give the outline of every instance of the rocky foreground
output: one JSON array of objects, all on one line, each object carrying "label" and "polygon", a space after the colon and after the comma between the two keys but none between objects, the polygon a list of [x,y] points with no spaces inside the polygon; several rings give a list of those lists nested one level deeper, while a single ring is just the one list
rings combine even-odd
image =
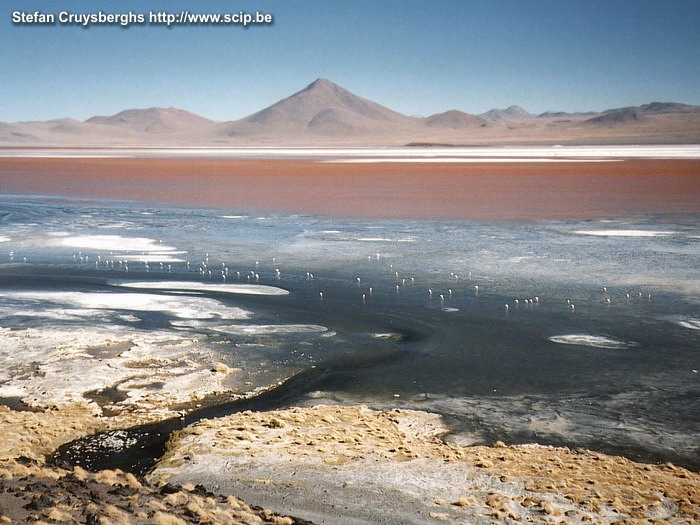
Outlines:
[{"label": "rocky foreground", "polygon": [[163,483],[152,485],[139,480],[131,474],[119,471],[105,470],[92,474],[77,466],[71,471],[47,468],[22,458],[18,460],[0,461],[0,523],[71,523],[127,525],[131,524],[182,525],[189,523],[301,525],[307,521],[279,515],[263,509],[251,507],[235,497],[212,494],[200,486],[185,485],[177,487]]},{"label": "rocky foreground", "polygon": [[260,413],[246,412],[198,423],[172,436],[167,453],[146,480],[116,470],[89,473],[78,467],[70,471],[46,467],[43,458],[61,443],[117,424],[94,414],[86,407],[61,408],[42,413],[12,411],[3,407],[0,416],[0,522],[75,523],[233,523],[399,524],[424,523],[697,523],[700,519],[700,474],[672,465],[648,465],[589,451],[531,445],[523,446],[465,447],[447,444],[440,438],[447,430],[438,415],[414,411],[377,411],[362,407],[317,406]]}]

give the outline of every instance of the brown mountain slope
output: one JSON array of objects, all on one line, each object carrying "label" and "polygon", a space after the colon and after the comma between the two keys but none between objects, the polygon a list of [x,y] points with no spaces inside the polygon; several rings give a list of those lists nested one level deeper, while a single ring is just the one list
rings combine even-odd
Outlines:
[{"label": "brown mountain slope", "polygon": [[302,90],[276,103],[241,120],[224,124],[218,134],[229,136],[251,135],[277,135],[289,133],[306,133],[316,135],[328,133],[336,135],[366,133],[374,134],[416,127],[421,120],[409,117],[354,94],[347,90],[325,79],[318,79]]},{"label": "brown mountain slope", "polygon": [[129,109],[111,116],[97,116],[82,122],[69,118],[42,122],[0,123],[0,145],[109,146],[254,146],[258,145],[305,146],[338,144],[359,146],[400,145],[410,143],[481,144],[562,144],[683,143],[700,142],[700,107],[671,102],[654,102],[641,106],[621,108],[600,113],[570,114],[551,112],[537,118],[516,106],[501,110],[495,110],[479,116],[453,110],[427,117],[409,117],[372,101],[356,95],[326,79],[318,79],[300,91],[240,120],[224,122],[215,122],[181,109],[167,108]]},{"label": "brown mountain slope", "polygon": [[504,120],[516,118],[530,118],[534,116],[522,108],[514,105],[504,109],[495,108],[479,115],[479,117],[489,120]]},{"label": "brown mountain slope", "polygon": [[636,109],[629,108],[627,109],[623,109],[607,112],[595,117],[586,120],[585,122],[591,124],[600,124],[621,123],[633,121],[640,121],[645,119],[642,113]]},{"label": "brown mountain slope", "polygon": [[487,121],[480,117],[457,110],[451,110],[445,112],[433,115],[425,119],[425,125],[431,127],[439,127],[455,129],[464,128],[484,127],[488,125]]},{"label": "brown mountain slope", "polygon": [[112,116],[96,116],[87,120],[86,124],[100,124],[121,127],[139,132],[152,133],[167,133],[204,128],[211,125],[212,121],[190,112],[175,108],[164,108],[155,107],[144,109],[132,109],[123,111]]}]

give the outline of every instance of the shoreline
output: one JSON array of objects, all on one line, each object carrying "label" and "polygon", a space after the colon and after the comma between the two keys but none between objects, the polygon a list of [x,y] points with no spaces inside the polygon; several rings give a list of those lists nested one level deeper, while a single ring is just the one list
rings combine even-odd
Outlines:
[{"label": "shoreline", "polygon": [[188,481],[221,490],[233,490],[245,499],[322,524],[389,523],[401,524],[440,521],[475,523],[496,523],[534,520],[538,521],[611,523],[625,517],[631,520],[700,518],[700,475],[670,464],[649,465],[590,451],[538,445],[459,446],[446,443],[442,437],[449,431],[439,415],[428,412],[398,409],[375,410],[362,406],[319,405],[260,413],[241,413],[196,424],[175,434],[169,443],[169,449],[148,478],[152,481]]},{"label": "shoreline", "polygon": [[36,195],[167,203],[179,206],[230,209],[248,212],[274,212],[352,218],[413,220],[536,221],[540,220],[601,218],[627,215],[700,212],[700,159],[630,159],[613,162],[578,161],[574,162],[342,162],[334,163],[309,160],[253,160],[202,158],[54,158],[0,157],[0,194]]},{"label": "shoreline", "polygon": [[[34,517],[84,521],[86,511],[111,523],[188,523],[191,516],[208,517],[210,523],[339,524],[381,523],[400,524],[453,522],[492,524],[528,521],[566,523],[662,522],[687,523],[700,518],[700,474],[671,464],[646,464],[591,451],[538,445],[461,446],[443,441],[447,428],[438,414],[402,409],[373,410],[364,406],[318,405],[261,412],[246,411],[219,418],[202,420],[177,432],[169,441],[167,453],[145,479],[115,469],[91,473],[78,466],[69,469],[45,466],[42,456],[25,456],[32,446],[41,445],[43,436],[73,433],[88,433],[90,414],[59,406],[43,414],[0,410],[0,430],[24,428],[24,436],[17,435],[22,451],[9,452],[6,441],[0,462],[1,520]],[[46,495],[30,507],[33,491]],[[97,492],[103,495],[99,502],[92,499]]]}]

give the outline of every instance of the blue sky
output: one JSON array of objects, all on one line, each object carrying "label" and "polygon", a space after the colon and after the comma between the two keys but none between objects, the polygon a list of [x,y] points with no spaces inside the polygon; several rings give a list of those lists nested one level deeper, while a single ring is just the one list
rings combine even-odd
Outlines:
[{"label": "blue sky", "polygon": [[[599,110],[660,100],[700,104],[700,0],[493,0],[411,1],[259,0],[255,1],[107,0],[101,1],[5,0],[0,11],[0,121],[41,120],[70,116],[82,120],[94,115],[110,115],[124,109],[156,106],[179,107],[216,120],[236,120],[286,97],[319,77],[327,78],[357,94],[409,115],[428,115],[454,108],[477,114],[492,108],[517,104],[532,112]],[[265,12],[274,15],[273,25],[254,27],[133,26],[129,28],[13,25],[12,11],[141,13],[185,10],[204,13]]]}]

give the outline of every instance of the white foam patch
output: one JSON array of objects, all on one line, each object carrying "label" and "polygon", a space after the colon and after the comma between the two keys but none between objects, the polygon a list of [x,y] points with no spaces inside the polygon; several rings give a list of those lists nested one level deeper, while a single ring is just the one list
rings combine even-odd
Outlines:
[{"label": "white foam patch", "polygon": [[550,336],[547,340],[561,344],[584,346],[611,349],[621,349],[630,348],[638,346],[638,343],[632,342],[625,342],[602,336],[598,336],[585,334],[569,334],[569,335]]},{"label": "white foam patch", "polygon": [[[154,294],[136,293],[59,292],[11,292],[0,294],[0,297],[26,302],[47,308],[49,316],[57,313],[65,315],[90,315],[91,311],[118,311],[122,310],[148,312],[164,312],[180,318],[205,319],[215,318],[238,319],[248,319],[251,313],[238,307],[229,307],[213,299],[198,297],[172,297]],[[57,310],[50,308],[52,304],[60,307]],[[33,310],[41,314],[41,310]]]},{"label": "white foam patch", "polygon": [[574,231],[573,233],[581,235],[616,237],[655,237],[672,235],[676,232],[668,231],[638,230],[611,229],[609,230],[582,230]]},{"label": "white foam patch", "polygon": [[288,295],[289,291],[281,288],[264,285],[240,284],[213,284],[185,281],[144,281],[140,282],[118,281],[108,281],[110,285],[130,288],[162,290],[175,290],[201,292],[212,292],[230,294],[263,295],[277,296],[282,295]]},{"label": "white foam patch", "polygon": [[109,251],[123,252],[132,251],[142,252],[169,253],[176,252],[177,248],[165,245],[163,245],[154,239],[138,237],[125,237],[117,235],[83,235],[79,236],[60,236],[59,245],[68,247]]},{"label": "white foam patch", "polygon": [[220,216],[220,218],[229,219],[243,219],[247,218],[247,216],[241,215],[222,215],[224,216]]},{"label": "white foam patch", "polygon": [[11,238],[4,236],[0,236],[0,242],[8,242],[12,239]]}]

